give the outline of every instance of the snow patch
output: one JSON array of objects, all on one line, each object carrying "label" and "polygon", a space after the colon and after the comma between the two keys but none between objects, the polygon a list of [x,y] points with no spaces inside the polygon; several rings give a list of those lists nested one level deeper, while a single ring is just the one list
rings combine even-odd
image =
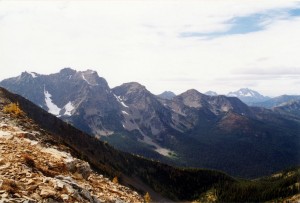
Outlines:
[{"label": "snow patch", "polygon": [[119,102],[123,105],[122,106],[126,107],[127,109],[128,107],[123,101]]},{"label": "snow patch", "polygon": [[62,110],[55,104],[53,102],[51,98],[52,96],[45,88],[44,86],[44,92],[46,105],[48,109],[48,112],[54,115],[58,116],[60,111]]},{"label": "snow patch", "polygon": [[153,150],[160,154],[164,156],[169,157],[172,155],[170,154],[176,154],[175,152],[163,147],[153,142],[152,139],[144,134],[143,135],[143,140],[141,140],[139,139],[140,142],[145,143],[149,145],[151,145],[155,147],[157,149]]},{"label": "snow patch", "polygon": [[65,111],[64,115],[69,116],[73,115],[72,114],[71,112],[73,111],[75,107],[73,105],[70,101],[64,106]]},{"label": "snow patch", "polygon": [[82,76],[83,80],[84,80],[90,85],[92,85],[85,77],[83,73]]},{"label": "snow patch", "polygon": [[123,114],[129,115],[126,111],[122,111]]},{"label": "snow patch", "polygon": [[33,72],[27,72],[34,78],[38,77],[37,76],[37,74]]},{"label": "snow patch", "polygon": [[122,101],[121,97],[114,94],[115,97],[120,104],[125,107],[127,108],[130,106],[128,106]]},{"label": "snow patch", "polygon": [[98,84],[93,84],[88,81],[85,77],[83,73],[82,72],[82,77],[84,81],[86,81],[89,85],[94,86],[100,85]]}]

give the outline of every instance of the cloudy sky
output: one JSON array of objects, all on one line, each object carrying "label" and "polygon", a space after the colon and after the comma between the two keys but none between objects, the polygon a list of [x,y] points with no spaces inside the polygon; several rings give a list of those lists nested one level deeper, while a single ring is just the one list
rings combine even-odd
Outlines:
[{"label": "cloudy sky", "polygon": [[125,82],[136,81],[144,85],[151,91],[156,94],[166,90],[171,90],[178,94],[192,88],[204,92],[211,90],[224,94],[244,87],[248,87],[266,95],[273,96],[284,94],[300,94],[300,2],[284,0],[238,0],[160,1],[156,0],[148,1],[114,1],[10,1],[0,0],[0,65],[1,69],[0,80],[18,75],[25,70],[45,74],[58,72],[62,67],[69,67],[79,70],[93,69],[106,79],[111,87],[118,86]]}]

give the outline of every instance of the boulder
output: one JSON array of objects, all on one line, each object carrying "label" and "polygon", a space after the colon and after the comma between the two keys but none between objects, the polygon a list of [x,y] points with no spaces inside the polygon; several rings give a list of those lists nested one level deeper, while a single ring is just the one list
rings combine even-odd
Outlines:
[{"label": "boulder", "polygon": [[57,192],[53,189],[55,188],[48,187],[44,187],[40,186],[41,192],[40,191],[40,196],[45,197],[54,196],[56,193]]}]

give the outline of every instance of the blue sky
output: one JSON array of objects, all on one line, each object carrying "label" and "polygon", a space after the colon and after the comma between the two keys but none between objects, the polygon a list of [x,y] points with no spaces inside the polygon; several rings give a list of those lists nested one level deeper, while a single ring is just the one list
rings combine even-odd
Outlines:
[{"label": "blue sky", "polygon": [[228,25],[226,30],[221,31],[217,32],[186,32],[180,33],[180,37],[198,37],[208,39],[212,39],[218,37],[222,37],[227,35],[246,34],[254,32],[258,32],[264,30],[270,24],[274,21],[280,19],[284,19],[289,20],[296,17],[299,17],[300,15],[300,4],[296,5],[298,8],[292,8],[286,9],[287,8],[279,9],[273,9],[244,16],[236,16],[222,23]]},{"label": "blue sky", "polygon": [[93,69],[97,71],[100,76],[105,77],[112,88],[125,82],[136,81],[142,83],[152,92],[157,94],[165,90],[171,90],[178,94],[192,88],[204,92],[210,90],[223,94],[243,87],[247,87],[258,91],[265,95],[274,96],[282,94],[300,94],[300,37],[300,4],[296,1],[279,1],[262,0],[258,2],[251,0],[225,0],[175,1],[168,0],[158,1],[137,1],[131,0],[95,1],[11,1],[1,0],[0,5],[0,61],[1,71],[0,79],[16,76],[25,70],[45,74],[57,72],[62,68],[69,67],[79,70]]}]

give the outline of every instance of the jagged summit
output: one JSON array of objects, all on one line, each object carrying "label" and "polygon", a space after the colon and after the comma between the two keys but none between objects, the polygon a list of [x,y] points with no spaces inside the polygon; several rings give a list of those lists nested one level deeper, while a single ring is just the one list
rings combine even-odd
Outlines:
[{"label": "jagged summit", "polygon": [[65,75],[74,75],[77,71],[69,67],[67,67],[62,69],[61,69],[59,73]]}]

